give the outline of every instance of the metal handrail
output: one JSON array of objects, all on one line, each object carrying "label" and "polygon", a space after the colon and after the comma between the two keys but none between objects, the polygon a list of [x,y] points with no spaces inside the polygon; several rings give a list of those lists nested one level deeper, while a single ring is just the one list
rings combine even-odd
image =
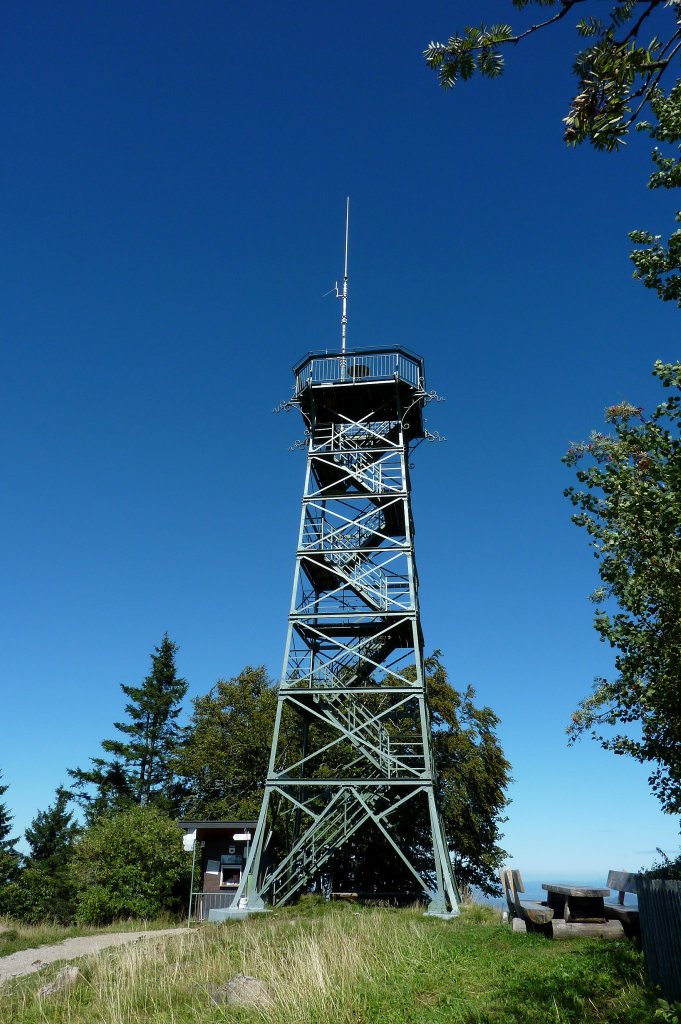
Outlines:
[{"label": "metal handrail", "polygon": [[306,387],[324,384],[343,383],[354,384],[393,379],[401,380],[416,388],[420,387],[422,383],[421,367],[418,361],[396,351],[391,352],[367,353],[352,355],[335,355],[312,356],[296,370],[296,394],[300,394]]}]

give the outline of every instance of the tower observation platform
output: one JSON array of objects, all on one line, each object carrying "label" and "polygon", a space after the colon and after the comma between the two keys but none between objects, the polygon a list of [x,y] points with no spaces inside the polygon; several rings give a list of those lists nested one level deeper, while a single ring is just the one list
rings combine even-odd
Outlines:
[{"label": "tower observation platform", "polygon": [[312,414],[314,405],[323,416],[322,408],[331,418],[331,422],[341,422],[340,417],[354,417],[359,420],[381,407],[388,417],[399,418],[409,406],[415,407],[415,415],[411,417],[409,440],[423,436],[423,420],[420,403],[414,403],[414,396],[425,392],[423,359],[400,347],[388,348],[370,348],[341,355],[327,352],[311,353],[294,366],[295,382],[295,395],[304,416]]},{"label": "tower observation platform", "polygon": [[[295,384],[291,405],[299,409],[306,427],[307,461],[286,644],[270,758],[261,810],[236,902],[248,911],[284,903],[314,885],[327,892],[340,886],[378,897],[401,893],[424,900],[432,914],[457,915],[458,895],[439,809],[426,691],[411,499],[410,449],[426,436],[422,410],[433,395],[426,392],[423,360],[398,345],[346,351],[309,353],[294,366]],[[367,862],[370,851],[383,862],[379,874]],[[371,886],[371,877],[383,878],[383,892]]]}]

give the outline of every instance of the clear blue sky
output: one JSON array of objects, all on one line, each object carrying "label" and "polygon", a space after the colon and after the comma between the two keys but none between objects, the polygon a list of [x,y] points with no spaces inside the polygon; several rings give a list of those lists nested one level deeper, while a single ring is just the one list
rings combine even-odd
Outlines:
[{"label": "clear blue sky", "polygon": [[678,851],[678,821],[662,815],[647,786],[645,769],[584,742],[568,750],[564,730],[574,707],[613,662],[591,627],[596,565],[561,493],[571,475],[559,460],[569,443],[601,425],[603,407],[625,397],[650,409],[659,395],[648,373],[655,358],[677,358],[680,314],[631,279],[626,232],[636,226],[671,231],[675,197],[646,191],[650,144],[639,136],[618,156],[564,149],[560,126],[571,91],[572,28],[568,25],[509,54],[509,70],[500,82],[475,81],[446,96],[422,63],[422,47],[485,13],[488,21],[517,18],[503,0],[363,4],[178,2],[26,4],[11,0],[3,7],[2,55],[1,265],[3,554],[0,762],[17,831],[50,802],[68,767],[85,766],[123,710],[119,683],[138,683],[148,671],[150,651],[166,630],[181,647],[178,663],[195,696],[250,663],[281,670],[305,457],[286,450],[303,432],[295,413],[272,416],[271,409],[291,392],[291,363],[308,350],[339,344],[339,303],[324,294],[341,273],[344,197],[351,195],[349,344],[401,344],[424,355],[429,382],[447,401],[429,408],[429,427],[448,438],[416,452],[413,484],[425,636],[429,649],[440,647],[455,686],[470,683],[502,719],[500,734],[515,777],[504,844],[529,876],[604,877],[608,869],[649,864],[657,847]]}]

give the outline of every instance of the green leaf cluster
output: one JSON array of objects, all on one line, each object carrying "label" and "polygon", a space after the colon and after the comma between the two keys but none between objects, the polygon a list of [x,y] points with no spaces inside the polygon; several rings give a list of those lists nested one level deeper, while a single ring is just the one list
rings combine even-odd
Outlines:
[{"label": "green leaf cluster", "polygon": [[191,858],[183,849],[181,829],[160,810],[151,806],[133,806],[111,817],[103,817],[83,833],[74,851],[72,871],[77,890],[77,918],[81,923],[100,924],[127,917],[154,918],[164,913],[177,911],[186,897],[190,880]]},{"label": "green leaf cluster", "polygon": [[185,818],[223,820],[249,820],[258,816],[269,758],[277,699],[276,691],[264,667],[247,666],[235,678],[219,680],[209,693],[194,700],[186,741],[173,758],[172,768],[183,784],[182,814]]},{"label": "green leaf cluster", "polygon": [[[589,139],[596,149],[614,150],[622,145],[628,131],[655,94],[664,73],[674,64],[681,49],[681,17],[678,4],[665,4],[669,27],[664,39],[652,34],[644,43],[640,41],[646,21],[657,8],[662,8],[661,0],[615,0],[604,19],[603,0],[591,0],[594,12],[580,18],[576,25],[577,36],[591,43],[576,54],[573,67],[579,85],[565,119],[565,141],[573,145]],[[531,6],[555,10],[550,16],[517,32],[505,24],[487,29],[484,24],[464,27],[463,32],[452,35],[447,43],[431,42],[424,52],[426,62],[437,74],[440,83],[446,90],[477,72],[489,78],[499,77],[504,68],[502,48],[520,41],[557,23],[578,6],[581,10],[585,0],[511,0],[518,11]]]},{"label": "green leaf cluster", "polygon": [[497,77],[503,72],[504,60],[499,45],[512,39],[512,28],[507,24],[498,24],[487,28],[484,23],[479,26],[467,26],[462,35],[456,34],[450,37],[447,43],[431,42],[424,52],[427,64],[437,72],[440,83],[446,90],[453,87],[459,79],[468,80],[476,71],[489,79]]},{"label": "green leaf cluster", "polygon": [[651,765],[650,783],[666,812],[681,813],[681,512],[681,363],[667,364],[657,362],[653,373],[669,393],[648,418],[635,406],[623,402],[607,410],[606,418],[614,427],[612,434],[593,433],[589,442],[571,446],[564,461],[575,468],[580,487],[569,487],[565,493],[577,510],[572,520],[586,531],[598,562],[601,586],[594,596],[597,606],[594,624],[602,639],[615,650],[615,676],[611,679],[597,678],[593,693],[579,705],[568,731],[572,741],[587,732],[606,749]]},{"label": "green leaf cluster", "polygon": [[601,29],[594,33],[598,38],[594,44],[577,54],[573,67],[580,84],[565,120],[564,140],[570,144],[577,144],[589,139],[597,149],[613,150],[620,147],[631,124],[632,102],[640,96],[637,86],[652,75],[652,70],[658,68],[662,43],[655,37],[645,46],[639,46],[636,41],[618,43],[611,28]]},{"label": "green leaf cluster", "polygon": [[653,1016],[655,1020],[661,1021],[665,1024],[681,1024],[681,1002],[670,1002],[660,997],[657,1001],[657,1008]]},{"label": "green leaf cluster", "polygon": [[654,879],[681,881],[681,854],[672,860],[663,850],[657,848],[658,858],[649,869],[643,873],[648,877]]},{"label": "green leaf cluster", "polygon": [[[655,235],[648,231],[637,230],[630,233],[631,241],[646,248],[633,251],[630,257],[635,266],[634,277],[643,281],[646,287],[655,290],[663,301],[673,301],[681,308],[681,228],[677,228],[663,244],[660,235]],[[672,189],[681,187],[681,159],[678,155],[681,149],[681,84],[677,83],[667,96],[658,89],[651,98],[651,107],[656,119],[656,123],[644,122],[637,126],[639,130],[646,131],[653,140],[675,147],[672,153],[664,152],[656,145],[652,155],[656,169],[649,178],[648,187],[652,189]],[[675,217],[677,223],[681,223],[681,211],[677,211]]]},{"label": "green leaf cluster", "polygon": [[506,790],[511,781],[511,766],[504,754],[496,732],[500,720],[490,707],[477,705],[475,689],[471,686],[459,692],[450,683],[437,650],[426,662],[426,683],[433,728],[433,748],[441,813],[454,858],[455,875],[461,887],[476,886],[490,896],[498,892],[498,870],[508,855],[500,845],[502,824],[507,820],[504,813],[508,803]]}]

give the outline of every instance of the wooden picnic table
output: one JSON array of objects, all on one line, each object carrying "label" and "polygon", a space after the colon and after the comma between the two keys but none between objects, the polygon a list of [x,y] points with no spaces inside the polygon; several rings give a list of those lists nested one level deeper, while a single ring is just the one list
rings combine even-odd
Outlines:
[{"label": "wooden picnic table", "polygon": [[604,901],[610,894],[610,888],[598,888],[573,885],[546,883],[541,885],[547,894],[547,905],[554,910],[554,917],[558,919],[564,919],[566,923],[573,922],[586,922],[603,923],[606,919]]}]

